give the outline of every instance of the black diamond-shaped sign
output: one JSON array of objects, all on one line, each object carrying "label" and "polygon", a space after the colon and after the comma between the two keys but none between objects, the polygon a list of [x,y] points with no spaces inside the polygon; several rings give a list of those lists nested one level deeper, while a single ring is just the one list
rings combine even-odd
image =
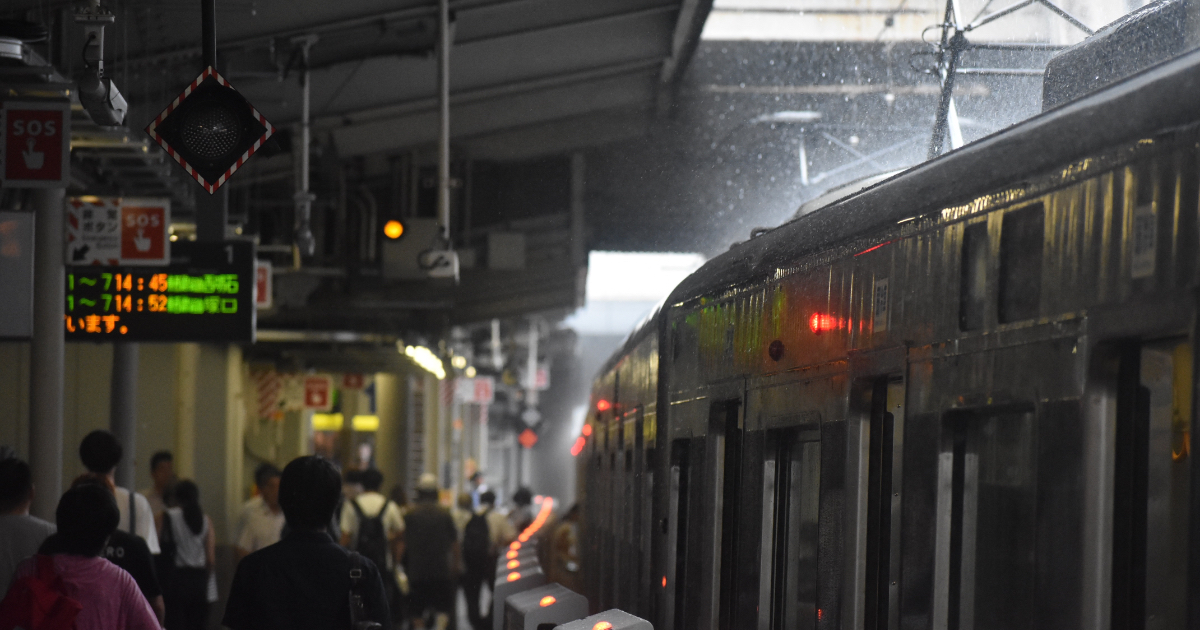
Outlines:
[{"label": "black diamond-shaped sign", "polygon": [[210,65],[146,127],[146,132],[211,194],[227,181],[275,132],[275,128]]}]

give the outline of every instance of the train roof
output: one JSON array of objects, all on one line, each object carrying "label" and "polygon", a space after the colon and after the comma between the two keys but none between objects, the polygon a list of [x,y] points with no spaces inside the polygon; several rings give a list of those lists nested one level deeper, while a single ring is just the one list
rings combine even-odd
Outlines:
[{"label": "train roof", "polygon": [[797,259],[889,225],[919,218],[1095,153],[1110,147],[1150,136],[1167,129],[1185,126],[1200,119],[1194,104],[1200,101],[1200,49],[1160,64],[1086,96],[1036,116],[895,175],[815,211],[793,219],[760,236],[733,246],[728,251],[711,259],[684,280],[631,333],[599,371],[605,374],[657,327],[668,306],[764,280]]},{"label": "train roof", "polygon": [[1193,51],[1116,83],[1102,90],[1033,117],[901,173],[814,212],[798,218],[713,258],[677,286],[668,299],[670,306],[763,280],[801,257],[847,241],[853,237],[900,222],[919,218],[996,190],[1111,147],[1195,122],[1200,116],[1195,104],[1200,101],[1200,51]]}]

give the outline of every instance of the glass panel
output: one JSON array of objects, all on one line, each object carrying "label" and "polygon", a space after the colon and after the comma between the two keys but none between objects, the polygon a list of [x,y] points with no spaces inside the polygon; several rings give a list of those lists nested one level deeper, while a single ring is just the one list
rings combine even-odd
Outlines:
[{"label": "glass panel", "polygon": [[1010,412],[989,415],[967,414],[954,416],[950,421],[953,438],[953,498],[951,520],[951,568],[948,624],[951,630],[1010,630],[1033,627],[1034,613],[1037,490],[1036,485],[1036,437],[1033,413]]},{"label": "glass panel", "polygon": [[815,628],[817,620],[817,577],[818,525],[820,477],[820,442],[793,442],[788,448],[781,472],[786,471],[786,476],[777,483],[780,491],[779,530],[781,534],[778,545],[776,586],[778,614],[776,628],[807,630]]},{"label": "glass panel", "polygon": [[960,298],[960,328],[965,331],[983,328],[987,297],[986,289],[987,283],[988,244],[987,221],[973,224],[966,227],[963,235]]},{"label": "glass panel", "polygon": [[1044,208],[1040,203],[1029,207],[1006,213],[1003,218],[1000,249],[999,306],[999,321],[1005,323],[1035,318],[1038,314],[1040,299],[1041,272],[1044,242]]}]

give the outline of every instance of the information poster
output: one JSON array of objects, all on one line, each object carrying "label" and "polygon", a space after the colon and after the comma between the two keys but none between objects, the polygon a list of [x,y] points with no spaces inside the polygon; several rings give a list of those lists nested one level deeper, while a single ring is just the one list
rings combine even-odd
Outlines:
[{"label": "information poster", "polygon": [[255,325],[253,245],[247,242],[202,243],[179,241],[172,244],[170,264],[164,267],[104,267],[96,266],[68,268],[66,275],[65,334],[69,341],[253,342]]}]

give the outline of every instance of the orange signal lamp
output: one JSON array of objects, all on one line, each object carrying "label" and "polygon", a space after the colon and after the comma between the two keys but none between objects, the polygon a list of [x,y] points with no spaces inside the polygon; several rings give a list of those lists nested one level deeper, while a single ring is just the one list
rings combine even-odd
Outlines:
[{"label": "orange signal lamp", "polygon": [[517,557],[518,555],[518,551],[514,550],[510,550],[506,555],[507,559],[511,560]]},{"label": "orange signal lamp", "polygon": [[601,621],[594,625],[592,630],[611,630],[613,626],[610,622],[605,621]]},{"label": "orange signal lamp", "polygon": [[513,559],[506,564],[506,568],[511,569],[509,570],[519,568],[520,564],[519,560]]},{"label": "orange signal lamp", "polygon": [[591,436],[593,432],[593,428],[591,424],[584,424],[581,431],[582,435],[585,437]]},{"label": "orange signal lamp", "polygon": [[586,444],[585,437],[579,436],[571,448],[571,452],[572,456],[578,456],[583,450]]},{"label": "orange signal lamp", "polygon": [[508,574],[506,578],[508,582],[512,582],[517,581],[521,577],[519,572],[514,571]]},{"label": "orange signal lamp", "polygon": [[547,607],[552,605],[556,602],[556,598],[550,595],[543,597],[539,602],[540,607]]},{"label": "orange signal lamp", "polygon": [[611,403],[605,399],[601,399],[597,401],[596,406],[597,410],[601,412],[609,410],[611,407]]},{"label": "orange signal lamp", "polygon": [[397,220],[390,220],[385,223],[383,230],[386,237],[393,240],[400,238],[403,234],[405,230],[403,223]]},{"label": "orange signal lamp", "polygon": [[666,589],[667,583],[667,577],[664,575],[661,580],[662,587]]},{"label": "orange signal lamp", "polygon": [[513,550],[519,550],[521,547],[521,542],[515,541],[513,541],[510,545],[510,549]]}]

